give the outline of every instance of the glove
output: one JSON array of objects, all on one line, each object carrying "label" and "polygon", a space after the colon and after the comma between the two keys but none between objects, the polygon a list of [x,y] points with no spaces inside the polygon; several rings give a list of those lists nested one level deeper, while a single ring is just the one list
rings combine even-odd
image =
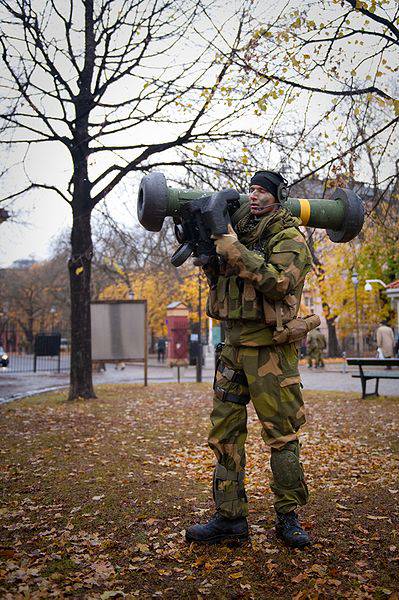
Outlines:
[{"label": "glove", "polygon": [[229,223],[228,228],[228,233],[226,234],[211,236],[214,238],[214,242],[217,254],[224,256],[227,256],[231,247],[234,243],[238,241],[237,235],[231,225]]}]

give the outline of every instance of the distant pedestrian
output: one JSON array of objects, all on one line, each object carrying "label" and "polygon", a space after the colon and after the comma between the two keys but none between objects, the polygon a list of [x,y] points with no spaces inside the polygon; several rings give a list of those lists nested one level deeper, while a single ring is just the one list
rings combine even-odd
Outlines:
[{"label": "distant pedestrian", "polygon": [[321,368],[325,366],[323,361],[322,354],[326,347],[326,339],[323,333],[318,328],[309,332],[307,337],[308,359],[308,368],[312,368],[314,359],[314,363],[315,368]]},{"label": "distant pedestrian", "polygon": [[157,343],[157,356],[158,362],[164,363],[166,350],[166,342],[164,338],[160,338]]},{"label": "distant pedestrian", "polygon": [[[382,358],[394,358],[394,336],[392,328],[388,326],[388,322],[384,319],[379,326],[376,331],[377,347],[377,351],[380,356],[382,352]],[[387,368],[392,368],[388,366]]]}]

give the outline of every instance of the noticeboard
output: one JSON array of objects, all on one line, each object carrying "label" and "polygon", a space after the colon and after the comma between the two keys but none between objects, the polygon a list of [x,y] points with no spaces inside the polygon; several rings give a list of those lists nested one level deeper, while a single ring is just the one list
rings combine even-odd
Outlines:
[{"label": "noticeboard", "polygon": [[61,334],[59,333],[46,334],[36,334],[34,341],[34,356],[59,356],[60,352]]},{"label": "noticeboard", "polygon": [[144,383],[146,387],[148,380],[148,355],[147,332],[147,300],[129,300],[127,301],[96,301],[91,303],[91,326],[92,348],[92,360],[102,362],[116,362],[133,361],[144,362]]},{"label": "noticeboard", "polygon": [[147,332],[147,300],[127,300],[125,301],[95,301],[91,303],[91,326],[92,348],[92,360],[105,363],[131,361],[144,362],[144,385],[147,385],[148,377],[148,355]]},{"label": "noticeboard", "polygon": [[145,360],[147,353],[147,306],[145,300],[131,300],[127,301],[96,301],[91,303],[92,359],[98,361],[110,361]]}]

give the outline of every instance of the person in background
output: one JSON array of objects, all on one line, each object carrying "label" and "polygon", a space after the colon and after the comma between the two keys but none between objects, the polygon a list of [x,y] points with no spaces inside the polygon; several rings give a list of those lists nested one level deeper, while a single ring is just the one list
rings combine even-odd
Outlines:
[{"label": "person in background", "polygon": [[323,352],[326,347],[326,339],[323,333],[322,333],[318,327],[317,329],[310,331],[307,337],[308,357],[308,368],[312,368],[313,364],[313,359],[315,362],[315,368],[324,367],[324,362],[322,356]]},{"label": "person in background", "polygon": [[160,338],[157,343],[157,358],[158,362],[164,363],[166,350],[166,342],[164,338]]},{"label": "person in background", "polygon": [[394,351],[395,355],[395,357],[399,357],[399,332],[396,340]]},{"label": "person in background", "polygon": [[[383,358],[394,358],[394,336],[392,328],[388,326],[388,322],[386,320],[382,320],[379,327],[377,328],[376,332],[377,348],[381,350]],[[392,367],[388,366],[385,368],[389,369]]]}]

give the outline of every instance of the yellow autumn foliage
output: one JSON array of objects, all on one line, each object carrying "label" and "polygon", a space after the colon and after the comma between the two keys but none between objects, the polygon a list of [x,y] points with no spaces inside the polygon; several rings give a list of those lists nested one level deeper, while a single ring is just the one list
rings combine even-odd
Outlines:
[{"label": "yellow autumn foliage", "polygon": [[341,335],[346,335],[354,331],[356,322],[355,291],[351,276],[355,270],[358,275],[357,298],[360,327],[365,331],[373,331],[378,323],[382,320],[392,316],[392,309],[384,293],[384,287],[375,282],[372,287],[372,291],[365,291],[365,284],[367,279],[379,279],[387,284],[399,274],[399,258],[397,250],[399,239],[399,225],[394,223],[389,228],[370,221],[363,230],[362,239],[356,239],[349,243],[343,244],[329,244],[324,248],[322,261],[324,270],[324,277],[319,281],[320,295],[327,300],[332,312],[338,315],[338,325]]},{"label": "yellow autumn foliage", "polygon": [[202,299],[201,306],[203,319],[205,323],[205,310],[208,287],[204,275],[199,275],[199,269],[194,267],[186,267],[181,274],[181,282],[173,275],[160,271],[148,273],[144,272],[133,272],[125,275],[125,280],[129,280],[129,287],[126,282],[121,282],[107,286],[98,297],[102,300],[129,300],[129,294],[133,290],[135,300],[147,300],[148,320],[149,328],[155,336],[163,336],[167,334],[166,321],[167,306],[172,302],[177,301],[185,303],[189,309],[191,322],[198,322],[198,307],[199,285],[200,281]]}]

